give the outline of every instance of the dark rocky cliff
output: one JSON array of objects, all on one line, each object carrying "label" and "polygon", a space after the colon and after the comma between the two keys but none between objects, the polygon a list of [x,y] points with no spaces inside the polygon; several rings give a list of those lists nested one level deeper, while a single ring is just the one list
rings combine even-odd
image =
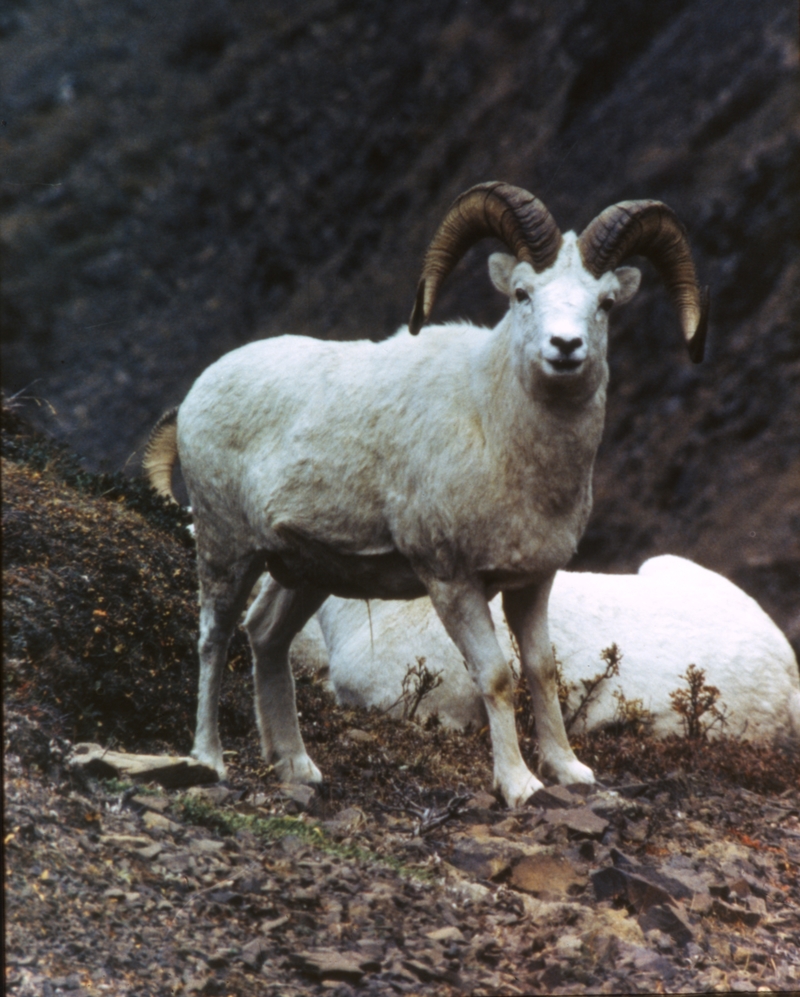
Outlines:
[{"label": "dark rocky cliff", "polygon": [[[179,401],[196,375],[220,354],[253,338],[288,330],[335,338],[387,335],[408,318],[421,253],[452,197],[475,181],[498,178],[523,185],[542,196],[564,229],[580,228],[610,202],[637,197],[663,198],[686,220],[703,280],[713,287],[712,331],[706,364],[689,365],[665,293],[648,267],[642,294],[614,319],[608,426],[597,464],[595,512],[575,565],[629,571],[651,553],[679,552],[723,572],[756,596],[800,647],[800,266],[798,212],[800,158],[795,11],[783,2],[586,0],[563,4],[470,2],[361,4],[339,0],[217,0],[169,3],[40,0],[7,4],[0,18],[3,385],[47,400],[39,419],[96,465],[118,470],[140,446],[160,411]],[[472,252],[445,288],[436,318],[463,316],[492,323],[503,309],[485,274],[486,246]]]}]

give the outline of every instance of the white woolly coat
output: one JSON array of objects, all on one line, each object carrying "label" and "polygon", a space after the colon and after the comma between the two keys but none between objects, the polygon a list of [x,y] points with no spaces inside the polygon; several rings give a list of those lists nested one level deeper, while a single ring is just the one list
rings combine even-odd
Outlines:
[{"label": "white woolly coat", "polygon": [[253,343],[223,357],[199,378],[179,410],[178,432],[182,471],[192,497],[200,550],[218,549],[224,564],[239,547],[277,552],[282,561],[269,560],[271,574],[284,585],[307,579],[336,594],[385,598],[421,595],[426,591],[408,565],[423,575],[446,581],[464,574],[482,578],[490,592],[511,573],[526,582],[545,578],[571,557],[591,508],[591,471],[603,424],[607,370],[604,358],[597,363],[597,379],[586,399],[567,400],[562,409],[530,399],[511,366],[510,321],[492,331],[465,324],[425,328],[425,335],[413,340],[404,329],[387,342],[330,343],[294,336]]}]

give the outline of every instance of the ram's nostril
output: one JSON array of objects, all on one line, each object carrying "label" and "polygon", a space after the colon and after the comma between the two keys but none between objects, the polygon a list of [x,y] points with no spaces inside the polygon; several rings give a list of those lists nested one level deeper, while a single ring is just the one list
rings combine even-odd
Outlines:
[{"label": "ram's nostril", "polygon": [[575,337],[568,340],[558,336],[553,336],[550,343],[557,348],[563,355],[567,357],[582,346],[583,341],[581,337]]}]

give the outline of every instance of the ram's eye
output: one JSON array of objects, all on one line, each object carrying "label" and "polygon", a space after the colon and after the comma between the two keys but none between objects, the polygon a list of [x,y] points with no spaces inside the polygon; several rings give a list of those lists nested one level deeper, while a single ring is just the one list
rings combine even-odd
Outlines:
[{"label": "ram's eye", "polygon": [[610,312],[614,305],[614,299],[609,297],[600,302],[600,308],[606,312]]},{"label": "ram's eye", "polygon": [[515,293],[516,301],[521,303],[530,300],[530,296],[525,290],[521,288],[516,288]]}]

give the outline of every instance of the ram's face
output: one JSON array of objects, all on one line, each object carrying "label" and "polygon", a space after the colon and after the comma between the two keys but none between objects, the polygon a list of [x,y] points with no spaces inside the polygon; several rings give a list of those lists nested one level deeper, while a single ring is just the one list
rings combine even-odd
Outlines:
[{"label": "ram's face", "polygon": [[489,262],[490,275],[496,287],[509,297],[515,359],[518,372],[527,388],[533,389],[544,381],[567,389],[572,385],[577,390],[588,382],[595,382],[605,369],[609,312],[614,306],[629,301],[639,287],[639,270],[626,267],[604,274],[598,279],[588,272],[581,259],[574,233],[566,233],[556,263],[538,275],[530,265],[505,254],[493,254]]}]

